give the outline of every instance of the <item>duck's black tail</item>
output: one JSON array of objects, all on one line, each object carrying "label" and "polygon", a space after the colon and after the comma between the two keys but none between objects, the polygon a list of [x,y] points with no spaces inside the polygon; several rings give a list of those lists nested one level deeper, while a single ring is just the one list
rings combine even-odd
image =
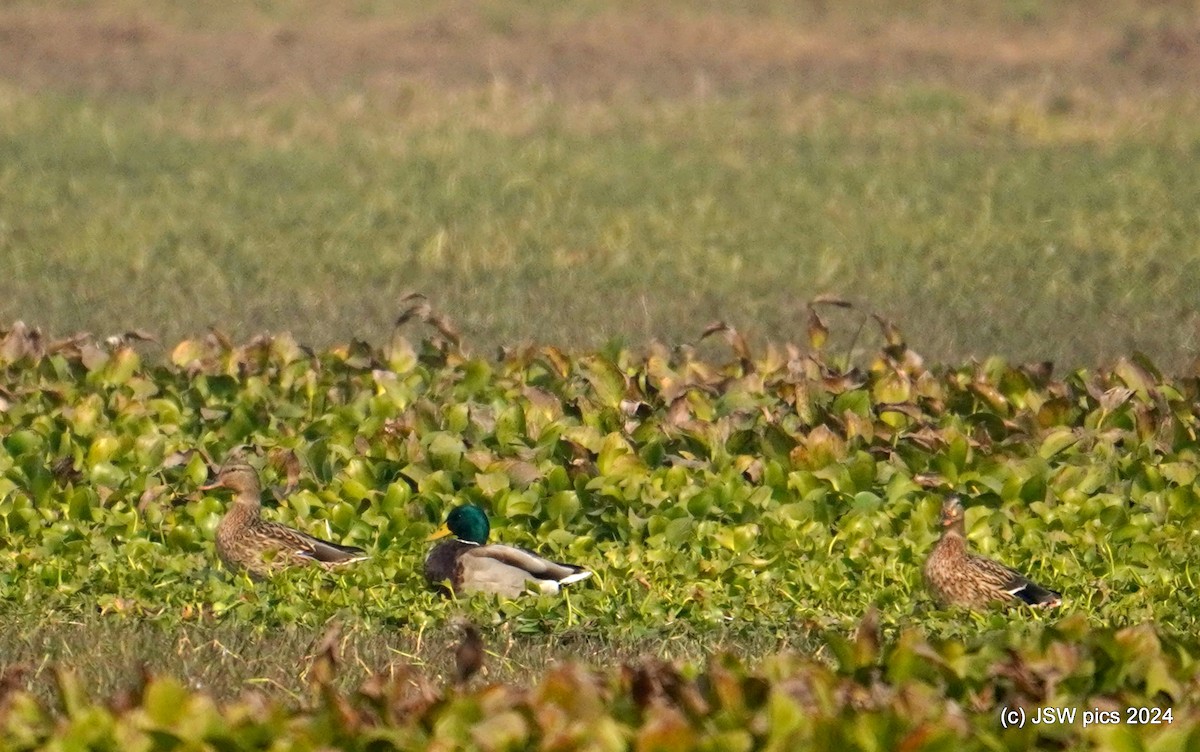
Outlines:
[{"label": "duck's black tail", "polygon": [[1024,580],[1024,587],[1011,591],[1013,595],[1029,605],[1034,607],[1053,608],[1059,606],[1063,600],[1060,593],[1038,585],[1028,580]]}]

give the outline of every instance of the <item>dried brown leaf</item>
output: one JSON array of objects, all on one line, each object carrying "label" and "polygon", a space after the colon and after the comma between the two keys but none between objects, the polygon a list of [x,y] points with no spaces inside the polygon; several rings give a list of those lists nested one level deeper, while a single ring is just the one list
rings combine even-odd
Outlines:
[{"label": "dried brown leaf", "polygon": [[220,347],[222,351],[227,353],[233,351],[235,346],[231,339],[222,331],[214,327],[209,327],[209,335]]},{"label": "dried brown leaf", "polygon": [[284,493],[289,494],[297,488],[301,472],[301,464],[299,458],[293,450],[277,447],[270,451],[268,460],[272,467],[283,474],[285,478],[285,486]]},{"label": "dried brown leaf", "polygon": [[340,650],[341,630],[341,624],[334,620],[312,646],[310,653],[310,664],[308,672],[308,681],[315,686],[327,686],[334,680],[341,664]]},{"label": "dried brown leaf", "polygon": [[559,348],[552,346],[541,347],[540,353],[553,372],[560,378],[566,378],[571,372],[571,360]]},{"label": "dried brown leaf", "polygon": [[898,350],[907,350],[903,336],[895,324],[879,315],[873,313],[872,316],[879,325],[888,347]]}]

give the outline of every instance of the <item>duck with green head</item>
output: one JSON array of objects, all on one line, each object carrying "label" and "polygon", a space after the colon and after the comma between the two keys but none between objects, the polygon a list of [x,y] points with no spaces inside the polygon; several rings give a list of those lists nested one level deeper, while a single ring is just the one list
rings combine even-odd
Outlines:
[{"label": "duck with green head", "polygon": [[424,569],[426,579],[435,589],[447,594],[446,582],[454,593],[487,592],[514,598],[531,589],[550,594],[558,593],[561,586],[588,578],[593,572],[581,567],[550,561],[524,549],[500,544],[487,544],[491,526],[485,512],[476,505],[464,505],[451,510],[444,525],[427,539],[431,541],[452,535],[456,538],[436,545],[426,558]]}]

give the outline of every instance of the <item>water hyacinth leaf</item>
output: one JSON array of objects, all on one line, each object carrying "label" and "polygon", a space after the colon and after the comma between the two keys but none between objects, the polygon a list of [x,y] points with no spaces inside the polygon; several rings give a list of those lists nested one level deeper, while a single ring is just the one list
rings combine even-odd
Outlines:
[{"label": "water hyacinth leaf", "polygon": [[525,717],[516,711],[508,710],[487,717],[472,726],[470,733],[472,740],[478,748],[487,752],[498,752],[502,750],[524,749],[530,734],[530,729]]},{"label": "water hyacinth leaf", "polygon": [[695,748],[696,741],[695,734],[687,720],[678,710],[664,705],[654,705],[638,732],[634,741],[634,749],[638,752],[682,752]]},{"label": "water hyacinth leaf", "polygon": [[874,493],[863,491],[854,495],[851,505],[854,511],[860,514],[872,514],[878,511],[881,507],[882,500]]},{"label": "water hyacinth leaf", "polygon": [[812,430],[804,439],[804,447],[807,451],[806,457],[810,468],[821,468],[837,463],[846,457],[846,449],[844,441],[823,424]]},{"label": "water hyacinth leaf", "polygon": [[328,519],[332,522],[336,529],[344,531],[349,529],[358,518],[358,511],[356,507],[344,502],[335,505],[328,513]]},{"label": "water hyacinth leaf", "polygon": [[889,371],[876,380],[872,388],[872,398],[876,403],[895,404],[903,404],[908,402],[912,395],[911,383],[906,375],[898,371]]},{"label": "water hyacinth leaf", "polygon": [[1019,497],[1024,501],[1029,502],[1045,499],[1048,486],[1046,476],[1040,473],[1036,473],[1020,485]]},{"label": "water hyacinth leaf", "polygon": [[612,408],[618,407],[626,395],[627,389],[625,377],[615,365],[604,357],[597,355],[582,358],[579,362],[581,372],[592,388],[600,404]]},{"label": "water hyacinth leaf", "polygon": [[1179,486],[1191,486],[1195,481],[1200,468],[1193,464],[1178,462],[1167,462],[1159,465],[1158,470],[1161,475],[1172,483]]},{"label": "water hyacinth leaf", "polygon": [[142,706],[150,722],[165,730],[176,726],[187,711],[189,700],[188,692],[178,681],[168,678],[156,678],[147,685],[144,691]]},{"label": "water hyacinth leaf", "polygon": [[91,483],[101,487],[116,488],[122,484],[128,476],[126,472],[114,464],[109,462],[99,462],[89,467],[88,477]]},{"label": "water hyacinth leaf", "polygon": [[613,433],[605,437],[596,460],[597,467],[602,474],[608,476],[626,476],[640,471],[644,466],[641,460],[621,435]]},{"label": "water hyacinth leaf", "polygon": [[1080,436],[1072,429],[1064,428],[1051,431],[1044,438],[1038,450],[1039,456],[1045,459],[1049,459],[1079,442]]},{"label": "water hyacinth leaf", "polygon": [[460,393],[467,397],[473,396],[485,390],[489,384],[492,374],[490,365],[485,361],[478,359],[472,359],[467,362],[459,388]]},{"label": "water hyacinth leaf", "polygon": [[71,519],[81,521],[95,521],[93,510],[97,507],[98,495],[93,488],[77,488],[70,492],[67,510],[67,516]]},{"label": "water hyacinth leaf", "polygon": [[509,478],[507,474],[503,472],[495,472],[491,473],[479,473],[474,476],[475,485],[489,498],[493,497],[509,488]]},{"label": "water hyacinth leaf", "polygon": [[795,748],[801,731],[808,722],[811,714],[804,712],[796,701],[785,692],[777,688],[771,693],[768,705],[767,716],[769,729],[766,744],[767,749],[781,750]]},{"label": "water hyacinth leaf", "polygon": [[692,539],[694,532],[694,522],[691,518],[684,517],[668,522],[665,528],[664,533],[667,542],[673,546],[678,546]]},{"label": "water hyacinth leaf", "polygon": [[714,532],[713,537],[719,545],[735,553],[744,553],[750,550],[761,530],[757,525],[750,524],[729,528],[723,527]]},{"label": "water hyacinth leaf", "polygon": [[562,438],[594,454],[600,452],[605,445],[606,436],[593,426],[572,426],[563,431]]},{"label": "water hyacinth leaf", "polygon": [[546,502],[546,511],[551,519],[562,521],[571,520],[580,512],[581,506],[578,494],[574,491],[564,491],[553,493]]},{"label": "water hyacinth leaf", "polygon": [[32,430],[18,430],[11,433],[3,442],[6,449],[12,456],[19,456],[33,454],[40,452],[43,446],[43,438]]},{"label": "water hyacinth leaf", "polygon": [[528,461],[512,460],[500,463],[508,477],[518,487],[524,488],[544,478],[542,470],[536,465]]},{"label": "water hyacinth leaf", "polygon": [[113,459],[123,448],[123,442],[119,437],[112,435],[103,435],[93,439],[88,450],[87,459],[88,465],[93,465]]},{"label": "water hyacinth leaf", "polygon": [[130,347],[121,347],[110,355],[99,374],[102,382],[108,385],[120,385],[128,383],[141,366],[141,357]]},{"label": "water hyacinth leaf", "polygon": [[867,418],[871,416],[871,396],[869,392],[857,389],[840,393],[832,404],[833,410],[839,414],[846,411],[850,411],[861,417]]},{"label": "water hyacinth leaf", "polygon": [[428,447],[430,457],[434,459],[438,468],[449,470],[456,470],[466,449],[461,439],[453,434],[443,432],[439,432],[431,435]]},{"label": "water hyacinth leaf", "polygon": [[208,354],[208,350],[202,341],[192,340],[181,340],[170,352],[170,362],[177,367],[186,368],[193,365],[199,367]]},{"label": "water hyacinth leaf", "polygon": [[1120,358],[1113,368],[1113,374],[1123,382],[1126,387],[1133,391],[1139,401],[1145,402],[1149,400],[1154,392],[1154,387],[1157,380],[1154,375],[1140,364],[1125,358]]},{"label": "water hyacinth leaf", "polygon": [[497,505],[497,512],[507,518],[514,518],[520,516],[531,517],[537,515],[541,506],[541,500],[533,494],[509,491],[500,495]]}]

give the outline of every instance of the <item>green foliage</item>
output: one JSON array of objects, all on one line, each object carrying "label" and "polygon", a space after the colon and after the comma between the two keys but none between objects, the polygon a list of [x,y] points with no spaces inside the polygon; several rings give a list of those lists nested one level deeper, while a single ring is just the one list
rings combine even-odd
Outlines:
[{"label": "green foliage", "polygon": [[[859,734],[891,744],[931,724],[933,736],[980,728],[1009,689],[997,676],[1040,674],[1047,700],[1168,702],[1193,693],[1198,612],[1190,596],[1197,563],[1197,380],[1166,378],[1140,355],[1121,360],[1112,370],[1052,376],[1047,366],[1011,366],[999,360],[930,369],[883,320],[885,346],[865,370],[847,369],[822,351],[821,325],[810,327],[811,350],[771,346],[757,353],[726,324],[708,328],[729,342],[731,359],[656,346],[570,355],[551,347],[520,347],[488,361],[461,352],[449,330],[415,345],[399,337],[381,349],[360,342],[314,354],[282,335],[234,346],[217,334],[176,344],[167,363],[143,362],[130,338],[97,345],[82,337],[54,341],[18,325],[0,335],[0,541],[0,607],[10,613],[132,615],[168,626],[186,621],[315,627],[336,614],[351,614],[363,628],[422,633],[464,609],[494,638],[499,628],[519,640],[567,633],[629,643],[642,639],[817,640],[825,646],[799,668],[831,726],[811,719],[810,706],[755,688],[756,702],[703,723],[688,709],[609,717],[579,728],[616,739],[677,739],[679,726],[721,748],[764,744],[768,727],[806,739]],[[224,502],[201,491],[208,463],[243,445],[258,451],[274,499],[265,515],[371,552],[371,561],[329,573],[311,567],[255,584],[220,570],[211,542]],[[426,537],[452,506],[467,500],[490,510],[494,538],[590,567],[597,575],[558,597],[440,599],[420,577]],[[934,538],[941,490],[964,493],[971,544],[1063,592],[1066,605],[1054,613],[938,611],[922,588],[919,569]],[[521,694],[456,699],[395,722],[416,734],[509,738],[516,747],[546,731]],[[884,647],[843,637],[876,605]],[[848,720],[857,700],[828,700],[829,692],[863,693],[870,720]],[[1003,734],[992,725],[994,743],[1041,743],[1043,731]],[[218,712],[199,698],[154,702],[210,714]],[[931,716],[898,709],[919,695],[932,703]],[[970,708],[968,726],[954,725],[948,703]],[[127,721],[111,717],[90,727],[117,733]],[[609,688],[602,704],[620,707],[620,691]],[[848,676],[861,689],[835,689]],[[542,680],[573,683],[570,672]]]},{"label": "green foliage", "polygon": [[[498,539],[593,568],[595,581],[571,590],[571,604],[551,597],[501,605],[501,615],[536,633],[564,619],[598,631],[734,628],[787,632],[798,622],[826,630],[852,624],[871,602],[881,606],[886,624],[904,625],[916,614],[936,631],[963,636],[980,628],[933,611],[922,591],[918,569],[936,534],[937,488],[966,494],[972,544],[1064,592],[1068,606],[1101,625],[1161,621],[1182,632],[1196,629],[1198,612],[1184,596],[1198,561],[1189,540],[1197,526],[1196,381],[1164,379],[1144,358],[1125,359],[1108,372],[1077,371],[1057,380],[1042,370],[995,361],[929,370],[888,324],[885,347],[866,371],[842,370],[822,355],[790,346],[753,353],[734,330],[721,327],[736,356],[727,362],[659,347],[570,356],[551,347],[518,349],[493,362],[466,355],[441,337],[413,346],[401,337],[381,350],[360,342],[312,355],[283,335],[235,346],[215,336],[178,343],[168,363],[145,364],[128,341],[101,347],[79,338],[54,342],[16,326],[0,342],[6,401],[0,416],[0,532],[4,540],[0,598],[68,612],[96,608],[177,620],[184,613],[316,624],[339,609],[352,608],[365,619],[420,626],[458,606],[433,599],[420,577],[424,537],[452,505],[470,500],[489,509]],[[268,505],[268,516],[371,551],[372,562],[330,575],[303,570],[251,588],[219,571],[210,541],[224,503],[196,490],[207,476],[206,462],[245,444],[259,450],[279,504]],[[1022,617],[986,628],[1037,629],[1038,620]]]}]

